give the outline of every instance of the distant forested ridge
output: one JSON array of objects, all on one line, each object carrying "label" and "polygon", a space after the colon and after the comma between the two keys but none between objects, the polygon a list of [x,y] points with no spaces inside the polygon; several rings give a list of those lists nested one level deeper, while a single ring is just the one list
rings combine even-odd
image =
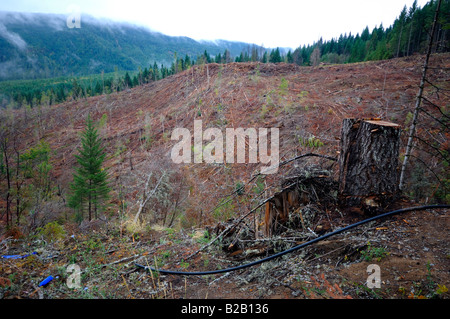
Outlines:
[{"label": "distant forested ridge", "polygon": [[[437,4],[437,0],[432,0],[421,8],[414,2],[410,8],[404,7],[392,25],[386,28],[381,24],[371,30],[367,27],[355,35],[350,33],[328,40],[319,39],[316,43],[291,50],[281,48],[267,49],[260,46],[228,41],[199,42],[183,37],[170,37],[131,25],[83,19],[81,29],[67,29],[64,16],[50,15],[1,13],[0,32],[0,78],[25,78],[21,80],[0,82],[0,106],[16,108],[58,103],[70,98],[75,99],[118,91],[161,79],[187,69],[196,64],[242,62],[283,63],[293,63],[304,66],[315,66],[321,63],[341,64],[404,57],[425,52]],[[448,52],[450,36],[450,0],[442,0],[437,27],[434,37],[433,53]],[[51,75],[59,78],[48,79]]]},{"label": "distant forested ridge", "polygon": [[147,28],[126,23],[99,19],[85,15],[81,15],[80,28],[68,28],[67,23],[67,16],[59,14],[23,13],[11,12],[0,12],[0,80],[30,79],[47,78],[65,76],[85,76],[91,74],[107,73],[114,72],[116,68],[120,71],[134,71],[154,63],[170,65],[174,59],[175,53],[183,57],[187,55],[191,57],[201,53],[205,50],[215,55],[227,49],[234,55],[238,54],[249,44],[222,40],[213,42],[203,41],[196,41],[187,37],[173,37],[152,31]]}]

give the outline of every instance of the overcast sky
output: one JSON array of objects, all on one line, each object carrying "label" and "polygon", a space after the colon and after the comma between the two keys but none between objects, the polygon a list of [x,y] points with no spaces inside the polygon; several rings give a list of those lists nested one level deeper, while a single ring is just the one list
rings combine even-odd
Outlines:
[{"label": "overcast sky", "polygon": [[[325,40],[336,38],[341,34],[350,32],[355,35],[368,26],[370,30],[382,23],[384,27],[390,26],[405,5],[410,8],[414,0],[275,0],[268,1],[262,0],[223,0],[219,1],[209,0],[161,0],[155,1],[117,0],[37,0],[33,1],[21,0],[2,0],[0,4],[0,11],[59,13],[67,15],[77,7],[81,12],[81,28],[84,14],[120,21],[125,21],[147,26],[151,29],[169,35],[190,37],[197,40],[203,39],[207,40],[220,39],[253,43],[267,47],[287,47],[296,48],[304,44],[311,44],[321,37]],[[418,0],[418,6],[423,7],[429,0]]]}]

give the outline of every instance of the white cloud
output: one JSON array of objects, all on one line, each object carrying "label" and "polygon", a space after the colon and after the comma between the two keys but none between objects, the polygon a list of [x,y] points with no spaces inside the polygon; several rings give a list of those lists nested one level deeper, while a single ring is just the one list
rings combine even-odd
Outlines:
[{"label": "white cloud", "polygon": [[[297,47],[303,44],[310,44],[322,37],[327,40],[349,32],[353,34],[359,33],[367,26],[371,29],[381,23],[386,27],[391,25],[405,4],[409,8],[415,0],[320,0],[316,1],[294,0],[277,1],[257,0],[233,0],[221,1],[193,0],[189,1],[181,0],[154,1],[120,0],[66,0],[56,1],[44,0],[38,1],[16,0],[0,4],[0,10],[6,10],[61,13],[67,14],[69,6],[76,5],[83,12],[94,16],[137,23],[168,35],[181,36],[208,40],[221,39],[263,44],[268,47]],[[418,0],[418,5],[423,6],[429,0]]]},{"label": "white cloud", "polygon": [[7,29],[4,25],[0,23],[0,37],[4,38],[9,42],[21,50],[25,50],[27,46],[26,42],[17,34],[13,32],[7,30]]}]

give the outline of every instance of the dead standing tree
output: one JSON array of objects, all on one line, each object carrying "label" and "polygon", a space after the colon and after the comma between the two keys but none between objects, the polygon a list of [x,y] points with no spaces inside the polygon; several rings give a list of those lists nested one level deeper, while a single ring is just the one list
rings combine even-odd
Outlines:
[{"label": "dead standing tree", "polygon": [[376,119],[369,120],[353,119],[344,119],[340,146],[339,167],[339,195],[341,204],[351,207],[358,207],[366,211],[375,212],[387,205],[398,196],[398,162],[400,135],[400,125]]},{"label": "dead standing tree", "polygon": [[431,32],[429,37],[429,41],[425,58],[425,61],[422,70],[422,75],[419,87],[419,91],[417,96],[414,110],[413,119],[409,131],[409,135],[405,153],[400,174],[399,185],[400,190],[404,190],[406,168],[412,151],[417,127],[419,114],[421,110],[421,105],[423,97],[424,86],[427,81],[427,75],[428,65],[431,53],[432,52],[433,40],[436,29],[441,3],[442,0],[439,0],[437,4],[433,23]]},{"label": "dead standing tree", "polygon": [[[6,211],[6,223],[8,227],[12,222],[11,208],[12,194],[12,184],[11,167],[9,156],[9,135],[5,126],[1,126],[0,129],[0,175],[2,177],[1,181],[5,180],[6,184],[5,197],[5,202],[6,206],[4,212],[1,213],[0,219],[3,219],[3,215]],[[1,188],[4,185],[0,185]]]}]

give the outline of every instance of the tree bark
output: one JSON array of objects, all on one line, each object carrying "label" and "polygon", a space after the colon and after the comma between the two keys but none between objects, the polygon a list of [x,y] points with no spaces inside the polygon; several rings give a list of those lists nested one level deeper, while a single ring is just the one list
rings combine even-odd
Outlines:
[{"label": "tree bark", "polygon": [[342,205],[361,208],[366,212],[376,212],[396,198],[398,194],[398,164],[400,133],[400,126],[396,124],[375,119],[376,120],[345,119],[343,122],[339,160],[339,197]]}]

